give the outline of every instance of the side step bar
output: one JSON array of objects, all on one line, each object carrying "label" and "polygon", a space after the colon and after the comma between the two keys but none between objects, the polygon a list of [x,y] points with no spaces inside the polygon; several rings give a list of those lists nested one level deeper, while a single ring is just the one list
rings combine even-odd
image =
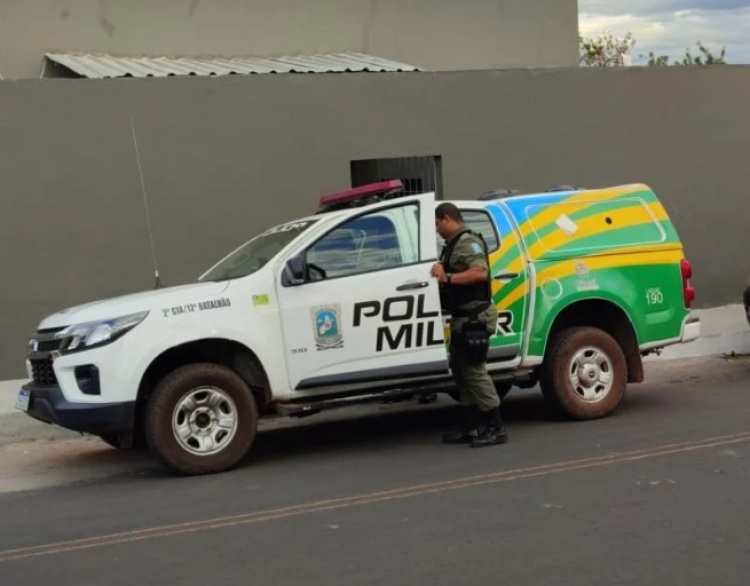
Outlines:
[{"label": "side step bar", "polygon": [[[362,395],[345,396],[308,402],[280,403],[275,403],[275,410],[278,415],[301,418],[318,414],[324,411],[366,404],[379,403],[392,403],[408,401],[420,396],[429,395],[440,392],[447,393],[457,388],[451,379],[442,381],[432,381],[423,385],[395,388]],[[513,372],[489,373],[494,382],[501,382],[512,381],[524,387],[534,385],[533,372],[531,370]]]}]

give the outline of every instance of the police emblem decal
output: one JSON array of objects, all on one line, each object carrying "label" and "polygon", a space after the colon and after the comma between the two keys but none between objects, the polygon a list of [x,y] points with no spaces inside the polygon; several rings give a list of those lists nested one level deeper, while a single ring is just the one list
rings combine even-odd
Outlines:
[{"label": "police emblem decal", "polygon": [[316,346],[318,350],[334,349],[343,347],[343,335],[341,327],[340,314],[341,314],[340,305],[335,304],[331,305],[313,307],[311,311],[312,316]]}]

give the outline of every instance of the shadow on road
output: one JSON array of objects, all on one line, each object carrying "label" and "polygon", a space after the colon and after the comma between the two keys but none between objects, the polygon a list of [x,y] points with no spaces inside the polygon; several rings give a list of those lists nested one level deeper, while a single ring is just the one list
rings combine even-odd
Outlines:
[{"label": "shadow on road", "polygon": [[[290,461],[309,459],[312,455],[328,459],[395,448],[400,445],[417,446],[439,445],[440,434],[456,424],[460,416],[460,408],[452,399],[441,396],[438,402],[424,406],[411,402],[384,405],[379,404],[336,410],[302,419],[284,418],[263,422],[249,457],[237,469],[253,468],[256,473],[269,466],[288,466]],[[165,482],[180,478],[159,465],[147,451],[119,451],[109,447],[97,438],[90,437],[83,441],[77,440],[27,448],[34,451],[33,464],[25,450],[18,451],[15,457],[26,466],[31,465],[35,473],[59,477],[62,483],[79,485],[94,482],[118,482],[131,480]],[[522,395],[509,397],[503,404],[503,417],[511,428],[542,424],[549,419],[539,393],[525,391]]]},{"label": "shadow on road", "polygon": [[[266,460],[290,457],[313,450],[340,450],[365,449],[371,446],[395,445],[408,441],[412,443],[433,443],[438,440],[441,434],[458,423],[461,416],[460,407],[450,399],[441,399],[439,403],[425,407],[417,405],[394,405],[378,411],[378,405],[371,407],[370,411],[348,414],[343,411],[335,415],[336,419],[315,421],[314,416],[308,420],[301,420],[297,425],[265,430],[259,434],[253,449],[252,460],[257,464]],[[508,397],[502,406],[502,413],[506,422],[515,426],[532,424],[549,419],[540,397],[534,396]]]},{"label": "shadow on road", "polygon": [[[379,404],[336,410],[302,419],[285,418],[263,421],[251,453],[237,470],[252,469],[254,475],[273,468],[278,470],[314,457],[324,461],[397,449],[401,446],[424,451],[427,458],[440,448],[440,435],[457,423],[460,417],[460,406],[444,394],[437,403],[424,406],[409,402],[385,405]],[[5,467],[9,457],[37,477],[44,477],[44,484],[51,487],[55,481],[67,485],[94,482],[126,482],[135,478],[140,482],[172,483],[178,479],[155,461],[147,451],[121,452],[110,448],[95,437],[84,441],[38,444],[36,448],[19,446],[11,452],[3,452],[0,470],[0,483],[13,480],[14,464]],[[614,418],[629,425],[628,420],[641,421],[644,414],[652,420],[678,410],[693,410],[705,407],[698,398],[709,390],[731,382],[750,379],[750,360],[739,359],[730,361],[714,358],[701,361],[688,360],[648,365],[647,383],[630,386]],[[558,420],[550,416],[538,388],[527,390],[516,390],[503,402],[502,413],[511,435],[528,430],[536,433],[555,426],[588,424]],[[593,422],[594,426],[609,425],[601,421]]]},{"label": "shadow on road", "polygon": [[[411,446],[439,445],[441,434],[456,425],[460,417],[460,407],[450,399],[442,398],[438,403],[426,406],[409,403],[384,406],[380,405],[341,410],[300,420],[286,420],[277,428],[261,429],[249,456],[238,469],[252,468],[257,470],[267,466],[288,465],[290,461],[322,456],[329,459],[339,454],[350,456],[358,452],[366,453],[407,444]],[[510,433],[530,428],[558,425],[580,425],[581,423],[562,420],[550,416],[539,391],[535,389],[510,396],[503,402],[502,413]],[[616,415],[638,417],[638,411],[660,409],[668,400],[656,394],[632,389]],[[124,454],[108,450],[106,458],[109,462],[124,457],[138,468],[138,475],[158,479],[170,478],[174,475],[155,464],[147,452]]]}]

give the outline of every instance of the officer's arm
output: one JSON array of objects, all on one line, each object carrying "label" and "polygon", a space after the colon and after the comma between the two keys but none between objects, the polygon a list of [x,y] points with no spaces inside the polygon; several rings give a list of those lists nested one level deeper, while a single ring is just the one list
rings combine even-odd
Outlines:
[{"label": "officer's arm", "polygon": [[458,273],[452,273],[450,280],[451,284],[460,285],[467,285],[486,281],[488,277],[488,271],[484,269],[475,267],[471,267],[468,269]]},{"label": "officer's arm", "polygon": [[451,284],[460,285],[465,285],[484,282],[488,279],[489,267],[482,246],[477,240],[466,238],[465,241],[459,242],[455,249],[454,253],[460,256],[462,263],[469,267],[463,272],[453,273],[450,280]]}]

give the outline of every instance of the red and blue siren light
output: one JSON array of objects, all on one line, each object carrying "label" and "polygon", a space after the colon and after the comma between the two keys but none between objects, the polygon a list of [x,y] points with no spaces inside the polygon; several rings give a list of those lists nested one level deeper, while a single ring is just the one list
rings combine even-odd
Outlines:
[{"label": "red and blue siren light", "polygon": [[403,182],[399,179],[380,182],[364,185],[359,187],[342,190],[326,194],[321,197],[319,201],[319,208],[318,213],[348,207],[367,204],[369,198],[385,199],[403,191]]}]

